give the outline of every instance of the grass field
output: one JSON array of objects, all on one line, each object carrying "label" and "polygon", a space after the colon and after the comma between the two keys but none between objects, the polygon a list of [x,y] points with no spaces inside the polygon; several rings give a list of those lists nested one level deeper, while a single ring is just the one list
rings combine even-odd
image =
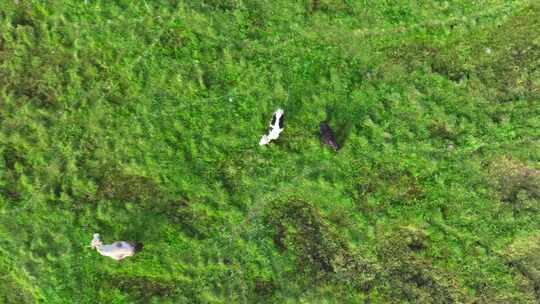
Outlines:
[{"label": "grass field", "polygon": [[[132,1],[74,0],[70,1],[0,0],[0,303],[536,303],[540,303],[540,3],[533,1],[486,0],[482,1],[254,0]],[[87,248],[94,232],[100,232],[105,243],[120,240],[143,242],[146,249],[136,256],[117,262]],[[261,148],[258,143],[277,107],[285,109],[285,130],[277,141]],[[319,122],[325,119],[334,130],[342,149],[337,153],[319,142]]]}]

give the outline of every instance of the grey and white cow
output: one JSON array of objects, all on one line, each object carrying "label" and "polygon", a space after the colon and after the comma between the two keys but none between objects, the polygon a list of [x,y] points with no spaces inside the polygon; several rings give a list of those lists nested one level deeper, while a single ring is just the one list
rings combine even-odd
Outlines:
[{"label": "grey and white cow", "polygon": [[124,258],[132,256],[136,253],[142,250],[143,246],[141,243],[133,243],[122,241],[117,241],[111,244],[103,244],[98,233],[94,233],[93,236],[90,247],[97,250],[101,255],[109,257],[116,260],[120,260]]}]

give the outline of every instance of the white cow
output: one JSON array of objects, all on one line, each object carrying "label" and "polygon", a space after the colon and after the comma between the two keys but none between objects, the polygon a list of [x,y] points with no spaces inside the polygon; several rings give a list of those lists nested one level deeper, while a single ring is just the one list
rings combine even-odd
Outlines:
[{"label": "white cow", "polygon": [[91,248],[96,249],[101,255],[109,257],[116,260],[120,260],[126,257],[132,256],[138,251],[142,250],[142,244],[132,244],[128,242],[122,241],[118,241],[108,245],[104,245],[101,241],[98,233],[95,233],[91,242]]},{"label": "white cow", "polygon": [[263,135],[259,143],[260,146],[268,144],[271,140],[273,140],[277,139],[284,128],[284,111],[280,108],[279,108],[273,113],[272,120],[270,126],[269,131],[267,135]]}]

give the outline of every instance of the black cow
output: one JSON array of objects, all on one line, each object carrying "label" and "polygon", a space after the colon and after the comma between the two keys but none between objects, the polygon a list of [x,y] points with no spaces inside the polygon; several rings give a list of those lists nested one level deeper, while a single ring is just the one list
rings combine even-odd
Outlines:
[{"label": "black cow", "polygon": [[331,146],[335,151],[339,151],[339,146],[335,138],[335,137],[334,133],[330,127],[327,123],[323,121],[320,124],[321,141],[325,144]]}]

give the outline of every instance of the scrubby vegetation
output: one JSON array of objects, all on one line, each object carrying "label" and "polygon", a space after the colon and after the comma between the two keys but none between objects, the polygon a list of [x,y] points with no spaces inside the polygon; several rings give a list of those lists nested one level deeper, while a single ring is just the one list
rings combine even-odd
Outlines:
[{"label": "scrubby vegetation", "polygon": [[[535,1],[368,1],[316,0],[72,1],[0,0],[0,303],[536,303],[540,302],[540,7]],[[87,247],[96,231],[107,240],[142,241],[145,250],[121,262],[105,258]],[[276,108],[285,109],[285,130],[278,140],[262,148],[257,144]],[[326,121],[336,134],[339,153],[320,144],[319,122]]]}]

